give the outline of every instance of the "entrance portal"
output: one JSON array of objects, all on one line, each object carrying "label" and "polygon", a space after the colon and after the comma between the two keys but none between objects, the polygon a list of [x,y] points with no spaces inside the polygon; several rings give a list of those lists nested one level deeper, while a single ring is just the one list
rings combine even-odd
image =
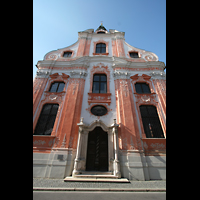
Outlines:
[{"label": "entrance portal", "polygon": [[93,131],[89,132],[88,139],[87,155],[86,166],[86,171],[108,171],[108,136],[107,132],[103,131],[104,130],[100,127],[96,127]]}]

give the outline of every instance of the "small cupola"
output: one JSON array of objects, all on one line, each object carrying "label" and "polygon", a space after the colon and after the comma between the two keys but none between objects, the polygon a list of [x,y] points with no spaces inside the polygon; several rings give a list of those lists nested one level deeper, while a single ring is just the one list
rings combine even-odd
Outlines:
[{"label": "small cupola", "polygon": [[98,28],[97,28],[95,32],[98,34],[103,34],[107,33],[107,29],[104,27],[102,23],[101,24]]}]

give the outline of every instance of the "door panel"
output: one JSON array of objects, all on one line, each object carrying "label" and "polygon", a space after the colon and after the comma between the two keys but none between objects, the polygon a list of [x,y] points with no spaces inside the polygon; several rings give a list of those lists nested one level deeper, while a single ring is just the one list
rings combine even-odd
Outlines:
[{"label": "door panel", "polygon": [[86,171],[108,171],[108,136],[106,132],[101,129],[103,128],[99,127],[96,127],[93,131],[89,132],[88,141],[87,155],[86,166]]}]

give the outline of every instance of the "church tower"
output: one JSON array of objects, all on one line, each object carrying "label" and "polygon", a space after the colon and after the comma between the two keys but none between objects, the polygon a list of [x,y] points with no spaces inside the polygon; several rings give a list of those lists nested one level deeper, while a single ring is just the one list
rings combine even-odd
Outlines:
[{"label": "church tower", "polygon": [[112,178],[116,179],[125,178],[132,180],[153,180],[166,179],[166,83],[165,64],[159,61],[157,55],[149,51],[137,48],[127,43],[124,37],[125,33],[112,29],[107,30],[102,23],[96,30],[88,29],[79,33],[77,42],[68,47],[48,52],[41,61],[37,63],[38,70],[33,82],[33,177],[62,178],[70,176],[74,178],[93,177]]}]

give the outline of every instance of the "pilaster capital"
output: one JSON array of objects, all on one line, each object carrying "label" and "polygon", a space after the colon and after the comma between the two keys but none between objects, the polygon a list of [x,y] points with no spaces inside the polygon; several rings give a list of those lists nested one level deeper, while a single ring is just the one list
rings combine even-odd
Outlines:
[{"label": "pilaster capital", "polygon": [[115,71],[113,74],[113,76],[115,80],[118,79],[129,79],[130,77],[130,72],[125,71],[127,72],[121,71]]},{"label": "pilaster capital", "polygon": [[81,71],[71,71],[70,74],[70,78],[81,78],[85,79],[87,75],[87,72]]}]

